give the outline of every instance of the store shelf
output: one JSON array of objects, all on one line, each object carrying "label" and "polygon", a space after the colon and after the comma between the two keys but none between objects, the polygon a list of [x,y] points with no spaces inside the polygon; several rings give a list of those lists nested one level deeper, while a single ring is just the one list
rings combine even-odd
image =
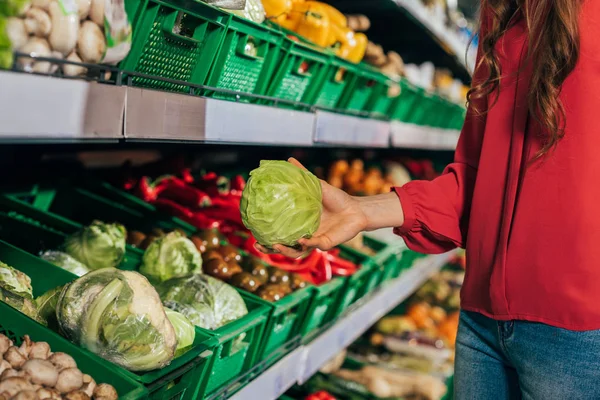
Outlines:
[{"label": "store shelf", "polygon": [[257,399],[266,400],[275,400],[296,383],[303,383],[328,361],[349,345],[371,326],[415,291],[434,273],[447,263],[453,253],[449,253],[441,255],[430,256],[417,261],[414,266],[399,277],[365,299],[355,310],[344,317],[310,343],[297,349],[274,365],[240,391],[230,398],[237,400]]},{"label": "store shelf", "polygon": [[0,141],[19,143],[39,142],[104,141],[160,141],[285,146],[340,146],[370,148],[394,147],[439,150],[454,150],[459,132],[454,131],[320,111],[311,112],[251,104],[210,99],[196,96],[143,89],[11,72],[0,72]]},{"label": "store shelf", "polygon": [[0,71],[0,140],[31,140],[42,139],[50,141],[69,141],[85,139],[102,140],[117,140],[122,138],[123,114],[127,88],[100,84],[77,80],[70,80]]},{"label": "store shelf", "polygon": [[420,0],[393,0],[396,4],[408,13],[423,26],[423,28],[430,32],[443,47],[449,52],[456,56],[459,62],[472,74],[475,63],[476,51],[474,47],[469,47],[467,43],[454,32],[448,29],[439,19],[434,17],[430,11],[426,8]]},{"label": "store shelf", "polygon": [[392,147],[421,149],[438,150],[454,150],[458,142],[460,131],[456,130],[452,130],[440,129],[404,123],[397,121],[392,121],[390,125],[391,142]]}]

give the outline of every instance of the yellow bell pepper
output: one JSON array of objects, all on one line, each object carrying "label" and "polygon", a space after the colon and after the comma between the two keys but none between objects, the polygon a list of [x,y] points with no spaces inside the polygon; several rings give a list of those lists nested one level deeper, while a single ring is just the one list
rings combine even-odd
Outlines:
[{"label": "yellow bell pepper", "polygon": [[367,36],[361,33],[356,33],[348,28],[346,27],[336,26],[332,29],[335,31],[336,42],[340,44],[336,52],[338,56],[356,64],[361,61],[365,54],[368,42]]},{"label": "yellow bell pepper", "polygon": [[350,62],[357,63],[361,62],[365,55],[368,44],[368,39],[366,35],[362,33],[354,33],[355,46],[353,48],[347,58]]},{"label": "yellow bell pepper", "polygon": [[320,2],[314,2],[321,5],[326,11],[329,16],[330,22],[331,24],[346,27],[348,26],[348,22],[346,16],[341,12],[337,9],[329,4]]},{"label": "yellow bell pepper", "polygon": [[297,25],[293,30],[300,35],[320,46],[327,47],[330,40],[331,25],[328,13],[321,3],[314,1],[306,1],[294,4],[291,14],[293,21],[296,17],[300,17]]},{"label": "yellow bell pepper", "polygon": [[262,0],[262,3],[265,10],[266,16],[269,19],[273,19],[275,20],[280,17],[288,14],[291,12],[293,4],[293,0]]}]

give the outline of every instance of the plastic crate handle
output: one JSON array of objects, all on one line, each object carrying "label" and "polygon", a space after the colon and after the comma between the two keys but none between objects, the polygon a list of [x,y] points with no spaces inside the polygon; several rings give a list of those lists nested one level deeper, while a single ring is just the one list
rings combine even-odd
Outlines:
[{"label": "plastic crate handle", "polygon": [[[261,43],[257,39],[247,34],[242,36],[237,45],[236,52],[239,56],[250,59],[255,60],[262,60],[266,51],[266,46]],[[247,48],[248,45],[253,45],[257,52],[256,56],[248,53]]]},{"label": "plastic crate handle", "polygon": [[[207,27],[206,23],[202,23],[198,20],[199,24],[195,26],[184,26],[184,23],[196,19],[181,11],[174,10],[164,19],[162,29],[166,36],[170,36],[177,40],[197,45],[203,43],[193,36],[198,36],[204,37],[206,33]],[[188,31],[193,33],[191,37],[182,33]],[[184,14],[188,18],[184,19]]]}]

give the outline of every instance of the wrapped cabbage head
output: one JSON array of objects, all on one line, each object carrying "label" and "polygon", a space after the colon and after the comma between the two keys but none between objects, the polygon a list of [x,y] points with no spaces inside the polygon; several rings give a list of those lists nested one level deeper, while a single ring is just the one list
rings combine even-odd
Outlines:
[{"label": "wrapped cabbage head", "polygon": [[37,309],[34,303],[32,291],[31,280],[29,276],[22,272],[13,268],[0,261],[0,300],[18,310],[24,314],[34,319],[38,319]]},{"label": "wrapped cabbage head", "polygon": [[152,283],[159,283],[175,277],[180,277],[195,273],[202,273],[202,257],[192,241],[178,232],[175,231],[153,241],[145,251],[139,271],[149,279]]},{"label": "wrapped cabbage head", "polygon": [[242,196],[240,209],[243,223],[252,233],[258,242],[269,249],[275,244],[280,244],[292,247],[297,245],[299,239],[311,237],[318,229],[322,212],[322,189],[319,179],[310,172],[285,161],[260,161],[260,167],[252,171]]},{"label": "wrapped cabbage head", "polygon": [[185,277],[174,278],[164,282],[157,286],[157,290],[165,306],[186,316],[194,325],[211,330],[216,329],[247,314],[248,310],[244,301],[238,292],[231,286],[221,281],[206,275],[193,274]]},{"label": "wrapped cabbage head", "polygon": [[67,238],[64,245],[65,252],[92,270],[117,267],[120,264],[125,254],[126,236],[126,230],[124,226],[116,223],[110,224],[98,221],[94,221],[93,223],[72,235]]},{"label": "wrapped cabbage head", "polygon": [[193,344],[195,337],[195,327],[189,320],[187,317],[180,313],[165,307],[166,314],[174,329],[177,340],[176,357],[177,357],[186,352]]},{"label": "wrapped cabbage head", "polygon": [[177,344],[175,331],[165,312],[164,308],[157,293],[147,279],[137,272],[108,268],[93,271],[65,286],[59,297],[56,309],[56,314],[60,328],[69,339],[106,359],[131,371],[148,371],[164,367],[170,363],[174,356]]},{"label": "wrapped cabbage head", "polygon": [[90,269],[85,265],[66,253],[58,251],[45,251],[40,257],[45,260],[76,275],[80,277],[90,272]]}]

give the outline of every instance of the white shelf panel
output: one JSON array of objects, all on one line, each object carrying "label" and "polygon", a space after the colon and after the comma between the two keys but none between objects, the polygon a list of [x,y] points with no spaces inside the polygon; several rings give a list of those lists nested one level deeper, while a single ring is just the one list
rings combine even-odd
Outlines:
[{"label": "white shelf panel", "polygon": [[125,88],[82,81],[62,79],[0,71],[0,139],[37,139],[60,140],[97,139],[121,139],[126,92]]},{"label": "white shelf panel", "polygon": [[257,399],[264,400],[276,400],[292,386],[296,383],[303,383],[318,371],[321,367],[349,345],[381,318],[412,294],[427,281],[431,275],[437,271],[449,261],[453,252],[447,254],[431,256],[420,260],[409,270],[404,273],[398,278],[390,282],[369,298],[358,308],[351,313],[345,316],[333,326],[310,343],[300,347],[274,365],[237,393],[233,395],[230,399],[241,400]]},{"label": "white shelf panel", "polygon": [[434,128],[404,123],[397,121],[392,121],[391,126],[391,139],[392,147],[437,150],[455,150],[460,133],[460,131]]},{"label": "white shelf panel", "polygon": [[314,138],[314,143],[331,144],[358,147],[379,147],[384,148],[389,146],[390,126],[389,122],[351,116],[319,111],[317,111]]}]

